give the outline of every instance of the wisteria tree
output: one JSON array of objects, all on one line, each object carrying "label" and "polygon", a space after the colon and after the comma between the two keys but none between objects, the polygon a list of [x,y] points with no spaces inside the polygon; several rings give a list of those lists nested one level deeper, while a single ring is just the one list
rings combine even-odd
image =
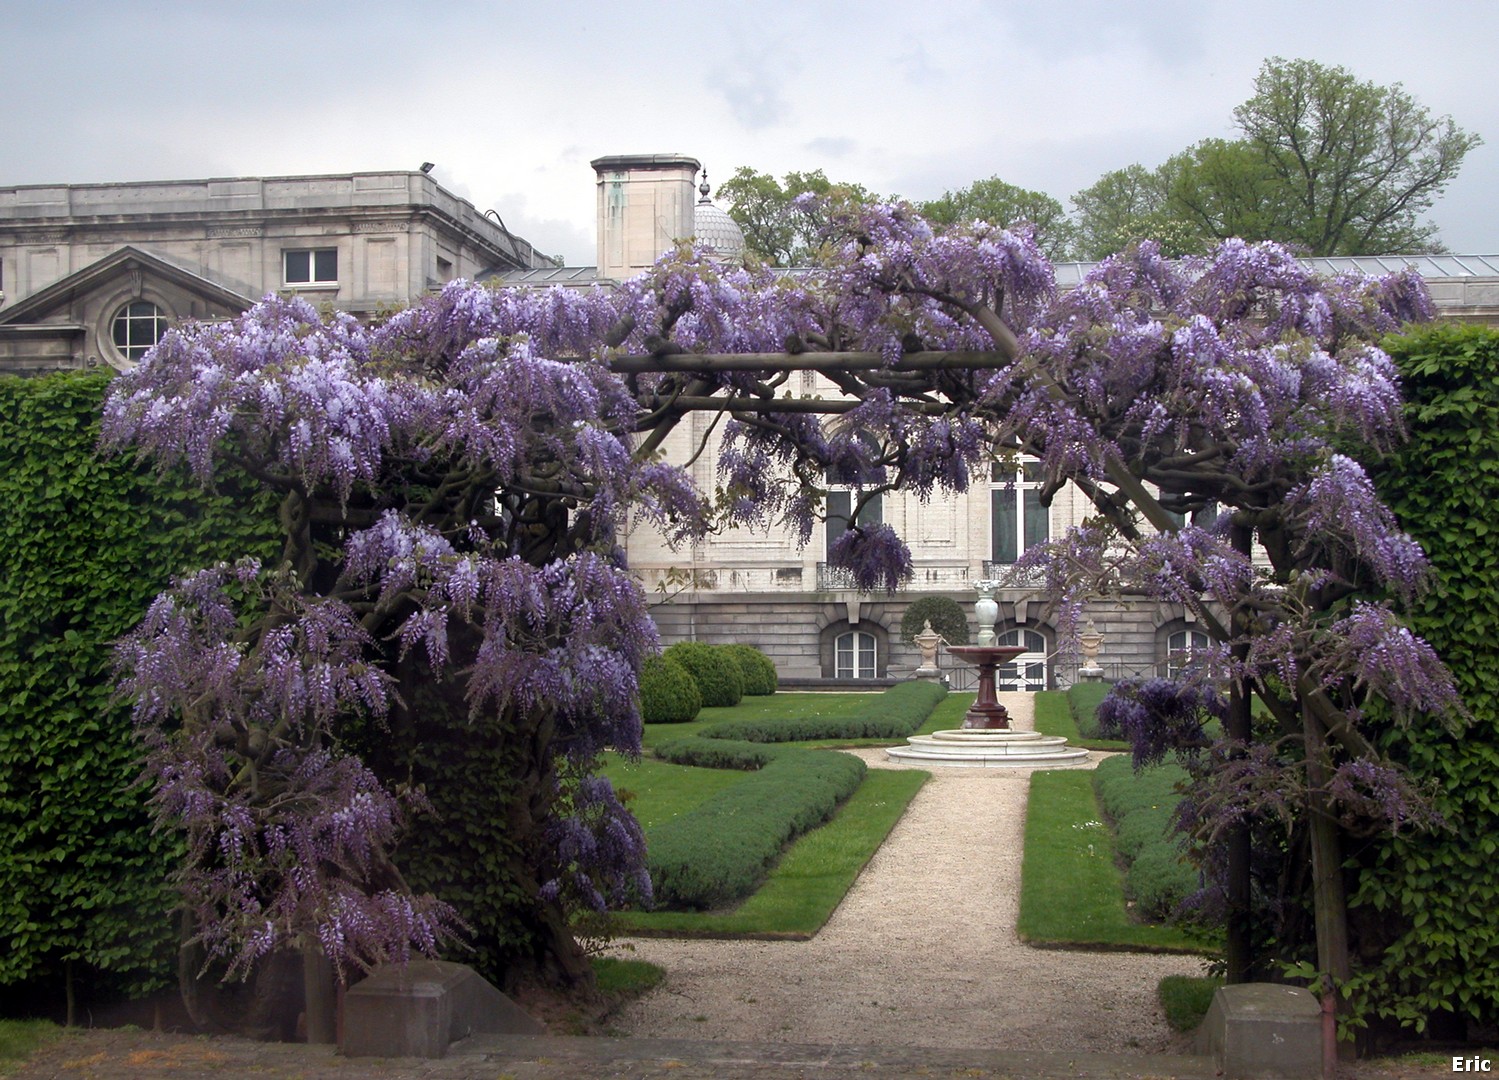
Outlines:
[{"label": "wisteria tree", "polygon": [[[187,833],[189,937],[236,974],[277,949],[295,948],[344,972],[465,938],[502,967],[526,961],[566,980],[587,978],[565,912],[647,892],[639,830],[592,768],[602,748],[639,748],[635,673],[657,640],[621,550],[627,528],[643,520],[679,539],[720,524],[783,524],[809,539],[830,477],[870,498],[880,491],[958,492],[997,454],[1021,449],[1040,458],[1050,494],[1074,481],[1100,512],[1052,561],[1063,626],[1114,569],[1194,608],[1223,645],[1209,670],[1264,694],[1287,726],[1305,705],[1307,761],[1327,759],[1333,778],[1301,785],[1341,808],[1368,809],[1370,793],[1404,788],[1357,731],[1364,696],[1377,692],[1410,714],[1452,706],[1440,665],[1383,602],[1337,607],[1371,582],[1404,594],[1419,586],[1421,552],[1401,537],[1344,448],[1398,438],[1398,393],[1374,336],[1425,310],[1413,278],[1317,283],[1279,248],[1230,243],[1202,262],[1171,266],[1145,246],[1113,260],[1065,296],[1029,235],[975,225],[937,234],[901,204],[828,212],[824,264],[804,278],[718,266],[684,249],[614,292],[503,292],[459,282],[374,328],[270,298],[236,323],[176,330],[110,395],[105,442],[190,467],[207,482],[230,462],[283,493],[281,563],[204,569],[163,594],[122,651],[123,679],[147,744],[158,819]],[[430,860],[415,889],[394,846],[408,814],[437,803],[480,861],[503,863],[507,889],[452,909],[441,896],[461,860]],[[1239,730],[1202,801],[1204,820],[1236,820],[1261,805],[1245,795],[1292,781]],[[669,431],[694,409],[724,415],[720,484],[710,498],[658,454]],[[852,526],[829,555],[866,588],[895,588],[910,572],[909,551],[887,524]],[[462,778],[407,752],[414,731],[490,749]],[[471,791],[486,766],[496,794],[483,819],[453,822],[449,788]],[[799,369],[825,373],[840,397],[792,397],[788,378]],[[1218,527],[1177,529],[1169,511],[1219,505]],[[1267,572],[1245,557],[1251,534],[1271,555]],[[1386,819],[1414,818],[1403,801]]]}]

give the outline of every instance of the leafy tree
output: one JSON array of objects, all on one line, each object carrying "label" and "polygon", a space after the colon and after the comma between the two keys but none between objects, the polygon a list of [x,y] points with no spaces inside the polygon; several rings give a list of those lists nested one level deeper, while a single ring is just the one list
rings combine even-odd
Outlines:
[{"label": "leafy tree", "polygon": [[1024,221],[1034,228],[1038,245],[1048,258],[1055,260],[1069,258],[1073,248],[1073,229],[1061,204],[1045,193],[1023,189],[992,176],[955,191],[947,191],[938,199],[918,204],[918,209],[928,222],[940,228],[962,223],[982,221],[1009,228]]},{"label": "leafy tree", "polygon": [[1234,111],[1241,138],[1204,140],[1151,171],[1137,165],[1108,174],[1073,198],[1084,255],[1101,258],[1140,236],[1157,240],[1169,254],[1200,254],[1225,237],[1282,242],[1305,254],[1320,256],[1411,253],[1441,250],[1435,227],[1420,219],[1457,174],[1467,153],[1482,141],[1457,127],[1450,117],[1436,118],[1398,84],[1386,87],[1360,81],[1348,70],[1307,61],[1272,58],[1261,67],[1252,97]]},{"label": "leafy tree", "polygon": [[741,165],[730,179],[719,186],[718,194],[729,202],[729,214],[740,226],[744,234],[747,249],[776,266],[796,266],[810,263],[821,242],[820,231],[828,206],[853,205],[873,201],[876,197],[860,184],[831,182],[821,169],[805,172],[789,171],[781,182],[770,175]]},{"label": "leafy tree", "polygon": [[[186,831],[190,858],[182,876],[205,943],[232,967],[285,944],[353,966],[432,947],[461,928],[442,902],[404,881],[394,844],[404,802],[439,796],[445,777],[373,770],[350,753],[349,728],[384,723],[397,738],[425,693],[442,697],[449,721],[494,738],[508,800],[489,841],[501,849],[530,956],[565,977],[587,978],[564,921],[568,905],[600,905],[641,885],[640,833],[590,766],[602,747],[638,748],[637,674],[656,637],[614,545],[626,509],[682,540],[708,526],[707,500],[657,455],[667,434],[694,409],[726,413],[715,506],[730,525],[787,524],[805,543],[824,509],[827,483],[929,495],[961,491],[1013,445],[1040,458],[1047,499],[1070,479],[1096,504],[1101,522],[1071,537],[1052,571],[1064,638],[1119,539],[1158,594],[1192,606],[1223,643],[1224,671],[1265,698],[1282,724],[1298,720],[1283,688],[1299,699],[1307,733],[1327,733],[1329,783],[1267,760],[1233,725],[1222,757],[1263,767],[1208,771],[1202,806],[1238,807],[1270,791],[1299,806],[1308,792],[1374,828],[1422,818],[1400,777],[1358,731],[1364,696],[1378,692],[1403,716],[1452,704],[1442,666],[1384,604],[1331,608],[1372,581],[1405,596],[1419,589],[1421,551],[1397,530],[1341,444],[1393,442],[1400,406],[1388,360],[1371,342],[1425,305],[1418,278],[1318,283],[1279,247],[1226,243],[1201,266],[1174,267],[1146,244],[1063,295],[1031,235],[979,224],[935,231],[906,205],[822,202],[819,265],[792,282],[767,269],[723,268],[683,250],[613,293],[494,293],[461,281],[373,330],[292,301],[267,301],[235,324],[174,331],[138,371],[118,381],[106,412],[105,438],[207,476],[234,460],[281,494],[285,549],[278,565],[239,564],[190,575],[158,600],[123,655],[163,823]],[[910,552],[890,525],[854,515],[828,556],[862,588],[895,587],[911,574]],[[838,400],[790,397],[784,384],[796,370],[821,371],[846,395]],[[1177,528],[1171,515],[1213,502],[1227,509],[1225,529]],[[1271,552],[1268,580],[1246,555],[1250,533]]]}]

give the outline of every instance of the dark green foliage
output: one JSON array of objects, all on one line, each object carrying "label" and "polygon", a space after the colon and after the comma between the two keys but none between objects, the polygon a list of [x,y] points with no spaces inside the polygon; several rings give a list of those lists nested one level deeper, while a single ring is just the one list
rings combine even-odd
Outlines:
[{"label": "dark green foliage", "polygon": [[706,744],[707,754],[701,758],[689,752],[667,759],[700,765],[736,762],[755,770],[744,780],[688,813],[657,826],[650,835],[649,864],[658,906],[695,910],[720,907],[752,893],[788,842],[826,820],[858,787],[867,768],[861,760],[846,754],[790,748],[774,749],[726,741],[691,739],[662,748],[663,757],[673,747],[686,752],[685,744]]},{"label": "dark green foliage", "polygon": [[1101,810],[1114,823],[1117,850],[1126,863],[1125,886],[1141,917],[1154,921],[1169,919],[1183,900],[1201,888],[1199,872],[1183,859],[1181,847],[1171,828],[1172,816],[1179,801],[1177,786],[1185,777],[1184,769],[1174,763],[1155,766],[1136,772],[1129,758],[1122,755],[1101,762],[1093,777]]},{"label": "dark green foliage", "polygon": [[1385,750],[1436,789],[1435,805],[1451,828],[1435,834],[1410,834],[1377,843],[1352,896],[1354,921],[1370,937],[1359,945],[1377,959],[1361,978],[1368,1007],[1389,1019],[1422,1028],[1428,1015],[1444,1010],[1485,1024],[1499,1020],[1499,878],[1499,652],[1499,377],[1499,332],[1486,328],[1442,326],[1384,342],[1402,373],[1411,441],[1373,472],[1379,492],[1431,558],[1438,585],[1414,613],[1413,628],[1436,648],[1451,669],[1474,719],[1467,731],[1454,737],[1436,723],[1386,731]]},{"label": "dark green foliage", "polygon": [[146,794],[131,787],[139,771],[128,708],[112,703],[111,645],[137,622],[172,575],[249,553],[269,558],[277,553],[274,504],[252,497],[227,477],[214,495],[179,476],[156,477],[129,461],[96,457],[96,416],[108,379],[97,371],[32,379],[0,378],[0,570],[0,837],[0,921],[6,946],[0,950],[0,986],[38,986],[42,995],[61,991],[65,964],[99,993],[140,993],[164,985],[173,977],[174,932],[168,914],[176,902],[168,881],[179,856],[175,838],[152,834],[143,806]]},{"label": "dark green foliage", "polygon": [[778,688],[778,676],[774,663],[758,649],[745,644],[732,644],[720,647],[733,658],[739,666],[746,696],[772,696]]},{"label": "dark green foliage", "polygon": [[[1097,709],[1112,687],[1110,683],[1100,682],[1080,682],[1075,684],[1066,691],[1068,706],[1080,736],[1092,739],[1101,737],[1097,715]],[[1113,733],[1110,737],[1119,738],[1118,733]]]},{"label": "dark green foliage", "polygon": [[900,637],[903,642],[910,643],[922,632],[924,624],[929,621],[934,632],[942,636],[949,645],[966,646],[969,642],[969,631],[967,615],[959,604],[949,597],[938,595],[928,595],[918,599],[907,608],[901,622]]},{"label": "dark green foliage", "polygon": [[639,681],[642,719],[646,723],[670,723],[691,721],[696,718],[702,707],[702,696],[692,675],[680,664],[668,656],[649,657],[642,666]]},{"label": "dark green foliage", "polygon": [[1223,985],[1223,979],[1207,977],[1167,976],[1158,983],[1158,995],[1167,1021],[1173,1030],[1179,1032],[1191,1032],[1201,1025],[1218,987]]},{"label": "dark green foliage", "polygon": [[820,740],[885,738],[898,739],[915,732],[947,694],[946,688],[937,682],[910,681],[896,685],[878,696],[871,696],[868,707],[853,716],[837,717],[796,717],[776,720],[740,721],[730,720],[716,725],[702,733],[702,737],[711,740],[728,739],[763,743]]},{"label": "dark green foliage", "polygon": [[678,663],[689,672],[698,685],[704,707],[729,707],[739,703],[744,693],[744,684],[739,665],[723,648],[699,642],[679,642],[666,649],[663,654]]}]

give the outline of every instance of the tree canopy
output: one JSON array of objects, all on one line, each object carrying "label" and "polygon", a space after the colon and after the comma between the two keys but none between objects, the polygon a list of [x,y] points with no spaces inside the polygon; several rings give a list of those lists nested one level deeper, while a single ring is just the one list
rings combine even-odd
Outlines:
[{"label": "tree canopy", "polygon": [[[284,554],[274,563],[243,562],[187,575],[159,598],[122,652],[123,678],[147,745],[159,820],[186,833],[190,857],[181,878],[203,942],[233,970],[288,944],[359,967],[466,934],[463,917],[405,880],[395,846],[404,814],[439,794],[444,776],[373,770],[344,735],[351,725],[409,725],[419,693],[445,695],[450,725],[492,734],[513,783],[498,831],[533,954],[565,977],[586,978],[565,911],[643,893],[640,831],[591,766],[603,747],[638,750],[637,674],[657,637],[618,546],[627,513],[685,541],[718,520],[812,535],[830,482],[855,487],[861,500],[897,487],[924,498],[960,490],[1017,447],[1039,459],[1046,501],[1069,481],[1094,503],[1098,518],[1049,549],[1060,638],[1069,641],[1089,595],[1121,577],[1194,611],[1219,641],[1190,676],[1195,687],[1222,675],[1261,695],[1289,732],[1301,710],[1329,748],[1292,759],[1239,734],[1216,746],[1199,730],[1142,728],[1144,745],[1180,744],[1230,764],[1202,771],[1201,820],[1315,798],[1374,829],[1422,822],[1419,801],[1358,729],[1366,699],[1377,694],[1406,722],[1459,709],[1440,661],[1400,623],[1400,603],[1421,589],[1424,557],[1380,503],[1349,447],[1385,447],[1400,438],[1399,391],[1377,337],[1430,310],[1418,277],[1318,281],[1281,247],[1229,241],[1200,262],[1172,263],[1149,243],[1108,261],[1064,294],[1031,234],[972,223],[937,231],[906,205],[834,198],[812,206],[817,265],[795,280],[678,251],[615,291],[494,291],[461,281],[375,327],[270,298],[237,322],[177,329],[110,394],[103,438],[166,463],[184,461],[205,481],[230,461],[281,495]],[[909,549],[887,522],[860,523],[856,509],[829,557],[864,589],[895,588],[912,573]],[[697,492],[684,469],[658,459],[665,435],[696,409],[724,418],[717,491]],[[824,373],[841,392],[835,400],[794,395],[788,380],[799,369]],[[1220,506],[1214,527],[1178,526],[1171,513]],[[1270,552],[1268,570],[1246,557],[1246,535]]]},{"label": "tree canopy", "polygon": [[830,181],[821,169],[805,172],[788,172],[780,182],[771,175],[741,165],[730,179],[719,186],[718,195],[730,203],[729,212],[743,232],[748,250],[776,266],[803,266],[813,261],[825,208],[834,205],[876,201],[877,197],[859,184]]},{"label": "tree canopy", "polygon": [[993,176],[955,191],[947,191],[938,199],[917,204],[917,209],[930,224],[944,228],[958,224],[981,221],[1009,228],[1025,222],[1033,227],[1038,245],[1047,257],[1054,260],[1069,258],[1073,247],[1072,226],[1061,203],[1045,193],[1024,189]]},{"label": "tree canopy", "polygon": [[1172,254],[1203,253],[1227,237],[1279,241],[1302,253],[1317,256],[1420,253],[1441,250],[1435,227],[1421,218],[1458,172],[1467,153],[1482,141],[1459,128],[1450,117],[1436,117],[1401,87],[1363,82],[1345,68],[1277,57],[1267,60],[1256,78],[1254,95],[1234,110],[1240,138],[1204,140],[1151,171],[1137,164],[1108,174],[1073,198],[1083,257],[1099,258],[1142,236],[1157,240]]}]

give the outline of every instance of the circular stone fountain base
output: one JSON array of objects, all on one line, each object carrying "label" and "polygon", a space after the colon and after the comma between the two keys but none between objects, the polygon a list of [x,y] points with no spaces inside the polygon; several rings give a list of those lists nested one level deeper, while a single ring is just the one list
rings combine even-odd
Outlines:
[{"label": "circular stone fountain base", "polygon": [[908,746],[887,748],[886,753],[891,760],[913,764],[997,768],[1057,768],[1086,764],[1090,757],[1085,749],[1067,746],[1065,737],[1043,735],[1033,731],[982,729],[945,729],[928,735],[911,736],[907,740]]}]

